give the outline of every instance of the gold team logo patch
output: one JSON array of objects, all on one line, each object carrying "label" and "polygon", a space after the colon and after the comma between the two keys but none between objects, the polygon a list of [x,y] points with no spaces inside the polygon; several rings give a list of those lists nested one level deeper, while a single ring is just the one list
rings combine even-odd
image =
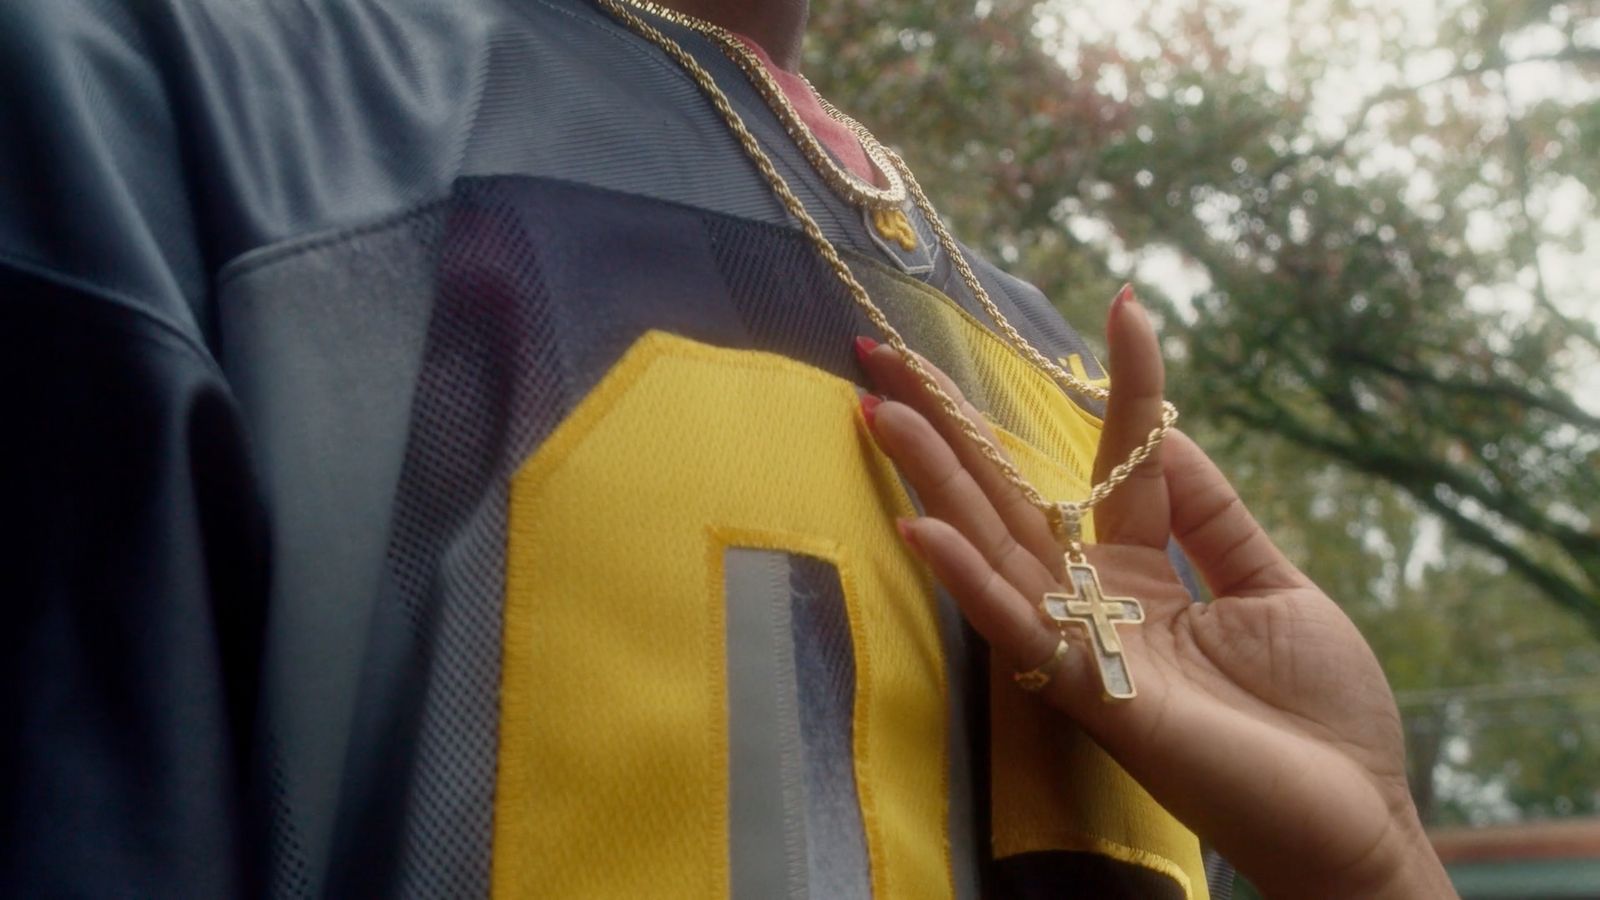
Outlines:
[{"label": "gold team logo patch", "polygon": [[893,242],[907,252],[915,250],[918,245],[917,236],[906,214],[899,208],[873,210],[871,214],[874,227],[883,238]]}]

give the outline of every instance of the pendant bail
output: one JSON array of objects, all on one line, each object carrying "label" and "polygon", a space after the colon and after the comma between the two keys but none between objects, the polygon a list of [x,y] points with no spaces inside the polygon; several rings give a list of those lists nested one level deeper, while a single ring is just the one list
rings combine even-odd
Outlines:
[{"label": "pendant bail", "polygon": [[1084,552],[1082,530],[1082,519],[1086,510],[1079,502],[1063,501],[1057,504],[1059,519],[1059,526],[1057,530],[1057,538],[1065,551],[1068,562],[1080,564],[1087,562]]}]

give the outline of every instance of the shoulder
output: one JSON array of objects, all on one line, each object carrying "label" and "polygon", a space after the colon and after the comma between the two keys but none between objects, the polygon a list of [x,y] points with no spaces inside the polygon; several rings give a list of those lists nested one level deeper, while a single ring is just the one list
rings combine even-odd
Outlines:
[{"label": "shoulder", "polygon": [[446,185],[489,27],[503,3],[483,0],[455,3],[362,0],[225,2],[221,0],[10,0],[0,4],[0,263],[54,273],[122,295],[144,298],[180,318],[198,311],[213,272],[233,256],[279,240],[389,213]]},{"label": "shoulder", "polygon": [[0,5],[0,150],[0,263],[13,270],[41,273],[111,294],[130,296],[170,295],[198,279],[192,255],[174,235],[188,230],[188,212],[181,192],[170,189],[182,183],[167,85],[149,42],[150,23],[165,5],[93,3],[82,0],[23,0]]}]

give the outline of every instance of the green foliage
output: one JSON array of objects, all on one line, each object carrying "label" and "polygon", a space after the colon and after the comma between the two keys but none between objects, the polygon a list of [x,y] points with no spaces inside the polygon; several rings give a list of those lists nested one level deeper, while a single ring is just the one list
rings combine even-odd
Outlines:
[{"label": "green foliage", "polygon": [[[1075,43],[1067,66],[1045,44],[1048,4],[995,1],[955,13],[903,4],[826,4],[817,15],[813,75],[902,148],[953,221],[988,251],[1022,268],[1081,322],[1099,319],[1091,309],[1116,281],[1105,246],[1087,246],[1067,227],[1074,219],[1108,225],[1122,246],[1165,245],[1204,267],[1210,286],[1168,321],[1186,366],[1173,392],[1191,414],[1277,435],[1390,482],[1600,631],[1600,531],[1574,498],[1600,498],[1600,417],[1571,399],[1576,372],[1598,349],[1593,323],[1559,310],[1544,286],[1535,252],[1546,237],[1525,216],[1530,194],[1543,182],[1600,169],[1593,136],[1594,104],[1545,101],[1512,120],[1500,103],[1383,89],[1361,107],[1349,132],[1324,140],[1310,100],[1326,65],[1308,62],[1274,72],[1241,59],[1215,37],[1239,10],[1203,2],[1177,6],[1169,23],[1140,25],[1160,52],[1134,57],[1112,43]],[[1514,65],[1501,49],[1520,27],[1574,15],[1547,5],[1486,8],[1455,26],[1459,45],[1424,48],[1453,54],[1458,63],[1434,81],[1478,85]],[[1532,280],[1531,309],[1515,321],[1471,301],[1473,290]],[[1470,230],[1480,214],[1500,224],[1501,249],[1477,250]],[[1567,29],[1568,47],[1537,56],[1589,65]],[[1409,171],[1384,164],[1379,149],[1413,158]],[[1383,107],[1386,125],[1368,125]]]},{"label": "green foliage", "polygon": [[[1204,0],[1153,2],[1113,29],[1095,30],[1096,5],[1032,0],[978,0],[964,5],[818,0],[806,70],[820,88],[898,148],[960,236],[1039,285],[1091,337],[1116,286],[1131,276],[1163,318],[1172,392],[1189,430],[1216,455],[1264,523],[1369,634],[1406,706],[1419,800],[1442,822],[1597,810],[1600,679],[1600,653],[1600,406],[1579,399],[1600,361],[1594,209],[1600,183],[1600,21],[1595,3],[1451,1],[1428,22],[1401,6],[1345,0],[1282,4],[1275,32],[1260,25],[1260,5]],[[1534,685],[1508,701],[1474,687],[1489,684]],[[1279,53],[1255,54],[1261,33],[1275,33]],[[1155,276],[1177,272],[1191,283],[1172,287]]]}]

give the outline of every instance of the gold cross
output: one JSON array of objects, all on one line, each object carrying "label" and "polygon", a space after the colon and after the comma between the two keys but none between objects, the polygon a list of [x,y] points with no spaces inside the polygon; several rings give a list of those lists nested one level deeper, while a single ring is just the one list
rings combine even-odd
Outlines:
[{"label": "gold cross", "polygon": [[1139,601],[1131,597],[1106,597],[1102,590],[1096,569],[1092,565],[1068,561],[1068,580],[1076,592],[1070,594],[1056,593],[1046,594],[1043,599],[1044,611],[1049,618],[1063,626],[1070,623],[1084,627],[1089,635],[1107,699],[1123,700],[1135,697],[1136,691],[1116,628],[1117,624],[1138,624],[1144,622],[1144,612]]}]

